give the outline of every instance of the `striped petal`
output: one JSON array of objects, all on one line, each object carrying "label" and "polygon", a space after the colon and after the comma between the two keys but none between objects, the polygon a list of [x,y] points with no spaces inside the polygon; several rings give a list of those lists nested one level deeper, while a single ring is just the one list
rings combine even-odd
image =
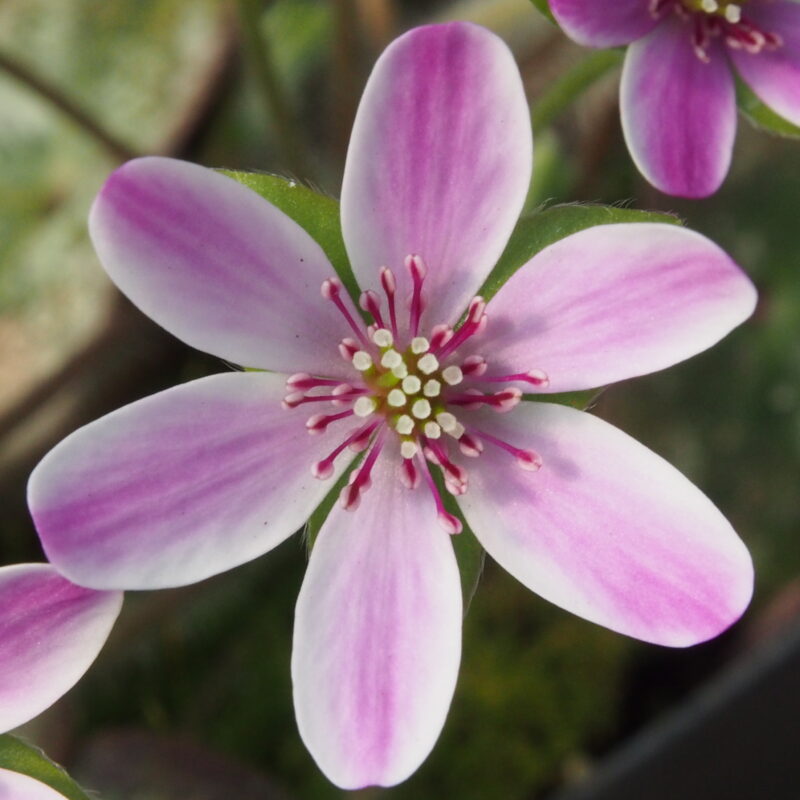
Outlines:
[{"label": "striped petal", "polygon": [[298,529],[330,489],[329,483],[312,478],[310,467],[333,447],[327,436],[309,436],[303,423],[303,409],[285,411],[280,407],[284,389],[281,376],[258,373],[231,373],[209,377],[174,388],[124,407],[76,431],[53,449],[34,470],[29,483],[29,505],[48,558],[73,581],[96,588],[152,589],[188,584],[229,569],[267,552]]},{"label": "striped petal", "polygon": [[363,287],[375,286],[380,266],[385,265],[396,271],[401,295],[411,290],[403,265],[406,255],[418,253],[429,267],[425,288],[432,322],[455,321],[501,254],[524,203],[531,174],[532,142],[528,109],[518,69],[505,43],[484,29],[464,22],[416,28],[393,42],[380,57],[367,84],[353,128],[342,189],[342,224],[345,241],[357,278]]},{"label": "striped petal", "polygon": [[458,500],[473,531],[490,555],[529,589],[567,610],[610,629],[649,642],[681,648],[714,637],[738,619],[750,601],[754,573],[748,552],[725,518],[703,494],[668,463],[614,427],[586,413],[553,403],[522,403],[509,415],[480,415],[473,425],[540,455],[543,465],[537,473],[519,469],[508,454],[488,444],[472,474],[469,491]]},{"label": "striped petal", "polygon": [[354,514],[335,507],[315,543],[297,604],[292,662],[296,717],[303,740],[326,776],[340,787],[350,789],[371,785],[391,786],[407,778],[427,756],[441,731],[455,686],[460,657],[462,607],[459,574],[449,537],[439,526],[432,500],[402,487],[396,473],[397,466],[384,455],[373,470],[373,485]]}]

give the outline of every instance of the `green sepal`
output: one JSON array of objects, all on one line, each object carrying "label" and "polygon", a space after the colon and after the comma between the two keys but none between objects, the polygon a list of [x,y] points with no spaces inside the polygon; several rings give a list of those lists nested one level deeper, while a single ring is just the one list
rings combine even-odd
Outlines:
[{"label": "green sepal", "polygon": [[69,800],[92,800],[75,781],[71,779],[64,769],[51,760],[38,748],[24,742],[20,739],[9,734],[0,735],[0,767],[21,774],[26,775],[57,791]]},{"label": "green sepal", "polygon": [[565,405],[572,407],[578,410],[585,411],[593,407],[600,395],[605,391],[605,387],[579,391],[547,394],[542,393],[536,394],[524,394],[521,400],[531,402],[547,402]]},{"label": "green sepal", "polygon": [[250,188],[286,214],[306,230],[321,247],[353,299],[357,302],[360,292],[348,258],[342,235],[339,211],[339,202],[333,198],[315,191],[293,180],[269,174],[227,170],[219,170],[223,174]]},{"label": "green sepal", "polygon": [[458,565],[461,579],[464,617],[466,615],[479,583],[483,570],[485,558],[485,551],[466,521],[455,499],[450,492],[446,490],[440,468],[433,467],[431,470],[437,489],[447,511],[457,517],[462,523],[462,532],[450,536]]},{"label": "green sepal", "polygon": [[656,212],[648,212],[598,204],[569,204],[539,210],[524,216],[519,220],[499,261],[487,278],[479,293],[485,300],[489,300],[517,270],[545,247],[579,231],[599,225],[619,223],[664,223],[681,225],[681,221],[673,215]]},{"label": "green sepal", "polygon": [[548,0],[531,0],[534,6],[550,21],[555,24],[557,24],[555,19],[549,6]]},{"label": "green sepal", "polygon": [[800,128],[787,120],[762,102],[755,94],[742,80],[737,78],[736,87],[736,95],[738,107],[742,112],[756,127],[780,136],[790,138],[800,138]]},{"label": "green sepal", "polygon": [[310,516],[303,530],[303,536],[309,555],[321,528],[334,506],[352,471],[360,464],[364,454],[363,453],[354,458]]}]

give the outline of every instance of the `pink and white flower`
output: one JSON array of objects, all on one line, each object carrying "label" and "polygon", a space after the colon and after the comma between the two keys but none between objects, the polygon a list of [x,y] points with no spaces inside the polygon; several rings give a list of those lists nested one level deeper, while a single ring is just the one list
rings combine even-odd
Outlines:
[{"label": "pink and white flower", "polygon": [[728,173],[736,130],[735,70],[764,104],[794,125],[800,125],[800,5],[794,0],[612,0],[550,0],[550,8],[561,27],[575,42],[592,47],[610,47],[630,44],[625,58],[620,98],[624,136],[636,165],[650,183],[668,194],[690,197],[703,197],[715,193]]},{"label": "pink and white flower", "polygon": [[462,604],[459,574],[450,538],[462,525],[444,506],[434,473],[438,472],[486,551],[534,591],[589,620],[647,641],[682,647],[714,636],[739,617],[752,595],[752,566],[746,548],[714,505],[665,461],[590,414],[551,403],[527,401],[522,394],[578,390],[661,369],[710,346],[751,314],[756,297],[751,283],[725,253],[702,236],[670,224],[624,224],[590,228],[553,244],[523,265],[489,303],[474,295],[502,253],[522,208],[531,172],[532,135],[520,76],[509,51],[497,37],[476,26],[458,23],[414,29],[393,43],[378,60],[359,108],[346,164],[341,205],[341,224],[365,316],[352,304],[319,245],[288,216],[236,181],[196,165],[160,158],[133,160],[111,175],[91,210],[90,231],[101,261],[116,284],[142,310],[187,343],[227,360],[268,371],[215,374],[133,403],[75,432],[46,456],[30,478],[29,505],[50,560],[72,580],[96,588],[154,589],[198,581],[267,552],[299,528],[359,452],[364,453],[319,534],[297,603],[292,664],[295,707],[301,736],[326,776],[342,787],[398,784],[415,770],[435,744],[450,704],[460,660]]},{"label": "pink and white flower", "polygon": [[[11,730],[36,716],[55,702],[78,681],[95,659],[106,640],[121,607],[122,595],[120,591],[100,592],[73,585],[48,564],[18,564],[0,568],[0,732]],[[3,794],[4,771],[0,770],[0,796],[13,796]]]}]

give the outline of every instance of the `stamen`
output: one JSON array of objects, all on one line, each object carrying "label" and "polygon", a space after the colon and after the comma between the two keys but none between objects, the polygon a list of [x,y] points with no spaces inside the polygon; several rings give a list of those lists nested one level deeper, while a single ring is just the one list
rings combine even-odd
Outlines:
[{"label": "stamen", "polygon": [[477,431],[480,437],[485,440],[504,450],[515,457],[519,466],[528,471],[536,471],[541,468],[543,462],[541,458],[535,451],[518,448],[503,440],[489,434],[484,431]]},{"label": "stamen", "polygon": [[406,440],[401,443],[400,453],[404,459],[412,459],[416,455],[419,450],[419,447],[416,441],[410,440]]},{"label": "stamen", "polygon": [[408,369],[404,361],[400,363],[391,368],[391,372],[395,377],[399,379],[405,379],[408,375]]},{"label": "stamen", "polygon": [[353,410],[356,416],[362,417],[367,417],[373,413],[377,407],[377,402],[372,396],[360,396],[353,406]]},{"label": "stamen", "polygon": [[344,385],[347,389],[346,393],[336,394],[336,389],[331,395],[306,395],[301,392],[295,392],[287,394],[282,401],[282,406],[285,410],[292,409],[304,404],[315,402],[333,402],[340,405],[347,401],[356,400],[356,404],[360,400],[368,399],[363,396],[367,390],[363,389],[354,389],[348,385]]},{"label": "stamen", "polygon": [[425,306],[422,294],[422,284],[427,272],[427,268],[423,260],[418,256],[413,254],[406,257],[405,261],[405,265],[410,272],[413,284],[413,290],[410,308],[410,330],[413,337],[418,335],[420,318]]},{"label": "stamen", "polygon": [[414,429],[415,424],[412,418],[408,414],[403,414],[395,421],[395,430],[402,435],[410,435]]},{"label": "stamen", "polygon": [[358,343],[354,340],[350,338],[344,338],[338,346],[339,351],[344,360],[351,364],[354,354],[359,351]]},{"label": "stamen", "polygon": [[394,388],[390,391],[387,397],[387,401],[388,405],[395,408],[399,408],[405,405],[407,400],[406,395],[399,389]]},{"label": "stamen", "polygon": [[458,423],[457,417],[449,412],[445,411],[437,414],[436,419],[440,426],[445,432],[449,433],[455,430]]},{"label": "stamen", "polygon": [[414,442],[404,442],[400,449],[402,454],[404,445],[414,445],[414,452],[409,456],[403,456],[403,461],[401,465],[400,479],[404,486],[409,489],[415,489],[419,485],[420,479],[419,473],[415,465],[413,457],[416,453],[418,449]]},{"label": "stamen", "polygon": [[327,386],[335,386],[339,384],[339,381],[332,379],[324,379],[314,377],[307,373],[296,373],[288,378],[286,382],[286,388],[298,391],[303,391],[315,388]]},{"label": "stamen", "polygon": [[549,378],[545,372],[539,369],[532,369],[527,372],[501,376],[485,376],[480,379],[485,382],[512,382],[516,381],[528,383],[538,388],[546,388],[549,384]]},{"label": "stamen", "polygon": [[369,353],[363,350],[359,350],[352,356],[352,365],[358,370],[363,372],[369,370],[373,365],[372,358]]},{"label": "stamen", "polygon": [[398,331],[395,302],[396,281],[393,273],[390,268],[383,266],[380,272],[380,279],[384,292],[387,297],[390,319],[391,331],[396,340],[398,336]]},{"label": "stamen", "polygon": [[409,375],[402,380],[402,390],[408,395],[412,395],[418,393],[422,387],[421,379],[415,375]]},{"label": "stamen", "polygon": [[435,325],[431,332],[430,350],[437,351],[449,342],[454,337],[454,330],[448,325],[443,324]]},{"label": "stamen", "polygon": [[441,349],[438,353],[439,358],[442,359],[447,355],[459,347],[469,338],[483,330],[486,324],[487,318],[485,312],[486,304],[480,296],[476,296],[470,303],[465,321],[452,338]]},{"label": "stamen", "polygon": [[417,368],[426,375],[430,375],[438,369],[439,365],[439,361],[433,353],[428,352],[417,361]]},{"label": "stamen", "polygon": [[421,420],[427,419],[431,413],[431,406],[428,400],[424,399],[418,399],[413,403],[411,410],[413,416]]},{"label": "stamen", "polygon": [[425,454],[431,462],[441,467],[444,475],[446,488],[453,494],[457,496],[465,494],[468,483],[468,474],[465,470],[450,460],[446,447],[440,442],[427,438],[425,438]]},{"label": "stamen", "polygon": [[329,424],[339,420],[353,415],[354,411],[350,409],[339,413],[326,415],[320,414],[313,415],[309,417],[305,424],[309,434],[315,435],[325,432]]},{"label": "stamen", "polygon": [[726,6],[724,14],[725,18],[728,22],[732,24],[738,24],[741,20],[741,8],[734,4]]},{"label": "stamen", "polygon": [[381,358],[381,366],[387,369],[391,369],[398,366],[403,363],[403,358],[400,353],[393,349],[390,349],[385,352]]},{"label": "stamen", "polygon": [[470,457],[479,457],[483,451],[483,445],[480,439],[466,432],[462,432],[462,434],[459,438],[459,448],[464,455]]},{"label": "stamen", "polygon": [[358,339],[365,347],[369,347],[369,342],[362,329],[356,322],[341,297],[342,285],[338,278],[331,278],[323,281],[321,288],[321,293],[323,298],[331,300],[345,318]]},{"label": "stamen", "polygon": [[386,327],[383,321],[380,310],[380,300],[377,294],[371,290],[367,290],[361,294],[359,301],[360,308],[371,315],[375,323],[382,329]]},{"label": "stamen", "polygon": [[442,372],[442,377],[447,384],[451,386],[455,386],[462,382],[463,378],[463,373],[460,367],[456,365],[452,365],[445,368]]},{"label": "stamen", "polygon": [[424,353],[428,351],[430,347],[428,340],[424,337],[418,337],[413,338],[411,342],[411,349],[412,353],[419,355]]},{"label": "stamen", "polygon": [[462,394],[448,398],[448,403],[463,406],[468,409],[475,409],[486,404],[499,413],[504,413],[515,407],[520,401],[522,393],[517,387],[511,387],[491,395],[486,395],[474,390],[468,390]]},{"label": "stamen", "polygon": [[454,535],[462,532],[462,525],[459,519],[445,510],[442,500],[440,496],[434,480],[424,459],[419,459],[420,469],[433,497],[436,506],[438,521],[447,533]]},{"label": "stamen", "polygon": [[385,427],[381,427],[370,450],[359,469],[351,474],[349,481],[340,494],[340,503],[345,510],[354,510],[359,506],[361,493],[369,489],[371,485],[371,472],[384,444],[386,431]]},{"label": "stamen", "polygon": [[437,397],[441,392],[441,383],[435,379],[429,379],[425,384],[423,388],[423,393],[426,397],[431,398]]},{"label": "stamen", "polygon": [[438,423],[431,421],[427,421],[424,426],[424,434],[427,438],[432,439],[439,439],[442,433],[442,429]]},{"label": "stamen", "polygon": [[[312,465],[311,472],[314,477],[323,480],[328,478],[333,474],[334,468],[334,461],[343,450],[362,441],[368,441],[372,433],[378,425],[380,421],[375,421],[358,428],[354,431],[324,459]],[[357,451],[363,450],[363,447],[358,447]]]},{"label": "stamen", "polygon": [[466,376],[480,377],[485,373],[489,365],[481,355],[471,355],[465,359],[461,366],[463,374]]},{"label": "stamen", "polygon": [[393,343],[393,337],[390,331],[382,327],[376,330],[372,336],[372,341],[381,348],[391,347]]}]

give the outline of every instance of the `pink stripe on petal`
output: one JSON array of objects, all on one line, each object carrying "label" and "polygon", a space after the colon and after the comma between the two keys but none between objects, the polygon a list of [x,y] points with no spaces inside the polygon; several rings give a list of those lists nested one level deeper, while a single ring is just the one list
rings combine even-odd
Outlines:
[{"label": "pink stripe on petal", "polygon": [[374,466],[372,487],[364,493],[358,510],[351,513],[335,507],[322,529],[312,551],[309,567],[297,602],[292,663],[295,709],[301,736],[324,774],[339,787],[351,789],[371,785],[391,786],[407,778],[427,756],[439,735],[454,691],[460,658],[462,604],[459,575],[448,533],[440,528],[430,496],[404,488],[399,479],[399,464],[385,456]]},{"label": "pink stripe on petal", "polygon": [[613,0],[609,2],[594,0],[550,0],[550,8],[557,21],[567,35],[575,41],[585,46],[603,48],[628,44],[650,32],[658,21],[649,11],[649,0]]},{"label": "pink stripe on petal", "polygon": [[[167,390],[118,410],[76,431],[50,452],[36,468],[29,482],[29,505],[48,558],[70,579],[95,588],[149,589],[189,584],[264,554],[298,529],[330,489],[331,483],[314,479],[309,468],[333,447],[327,436],[308,436],[303,410],[285,411],[280,406],[285,390],[283,376],[259,373],[231,373],[209,377]],[[332,479],[346,464],[348,458],[341,458]]]},{"label": "pink stripe on petal", "polygon": [[629,47],[624,63],[620,99],[623,130],[628,147],[639,170],[650,183],[667,194],[695,198],[709,196],[719,188],[729,169],[736,129],[736,107],[733,77],[720,39],[712,38],[708,48],[709,62],[702,61],[693,50],[690,23],[675,16],[664,20],[653,32]]},{"label": "pink stripe on petal", "polygon": [[101,262],[114,282],[139,308],[180,339],[197,348],[239,364],[291,373],[301,370],[336,376],[347,374],[335,347],[348,330],[336,309],[319,295],[321,283],[335,274],[319,245],[298,224],[247,187],[204,167],[167,158],[149,157],[128,162],[111,175],[96,199],[90,217],[90,234]]},{"label": "pink stripe on petal", "polygon": [[0,768],[0,800],[64,800],[64,795],[33,778],[23,774],[2,768]]},{"label": "pink stripe on petal", "polygon": [[106,640],[121,607],[122,595],[118,592],[97,592],[76,586],[59,575],[49,564],[21,564],[0,568],[0,731],[10,730],[36,716],[50,706],[74,685],[92,664]]},{"label": "pink stripe on petal", "polygon": [[496,374],[515,373],[536,367],[550,378],[545,392],[563,392],[596,387],[670,366],[710,347],[753,313],[757,294],[748,278],[718,246],[696,232],[668,224],[635,223],[597,226],[566,237],[540,252],[510,278],[486,307],[489,320],[485,334],[476,340],[474,347],[486,356]]},{"label": "pink stripe on petal", "polygon": [[771,2],[758,2],[754,1],[744,9],[745,18],[751,20],[766,32],[776,34],[782,38],[782,46],[775,49],[765,49],[755,55],[742,50],[730,49],[729,54],[741,76],[759,98],[777,113],[795,125],[800,125],[800,5],[790,0],[775,0]]},{"label": "pink stripe on petal", "polygon": [[397,277],[401,302],[411,294],[411,282],[403,265],[407,255],[418,254],[429,268],[423,290],[429,303],[422,320],[455,322],[502,252],[523,205],[531,175],[532,143],[528,109],[518,69],[505,43],[486,30],[465,22],[415,28],[390,45],[378,60],[364,92],[353,129],[342,188],[342,222],[345,241],[358,281],[366,288],[377,286],[380,266],[389,266]]},{"label": "pink stripe on petal", "polygon": [[649,642],[678,647],[691,645],[714,637],[738,619],[751,600],[753,573],[750,555],[725,518],[703,494],[667,462],[614,427],[584,412],[550,403],[524,403],[507,416],[486,415],[480,425],[519,446],[532,449],[542,457],[542,467],[535,473],[516,468],[506,455],[488,446],[471,472],[470,490],[458,500],[470,525],[489,554],[528,588],[563,608],[610,629]]}]

